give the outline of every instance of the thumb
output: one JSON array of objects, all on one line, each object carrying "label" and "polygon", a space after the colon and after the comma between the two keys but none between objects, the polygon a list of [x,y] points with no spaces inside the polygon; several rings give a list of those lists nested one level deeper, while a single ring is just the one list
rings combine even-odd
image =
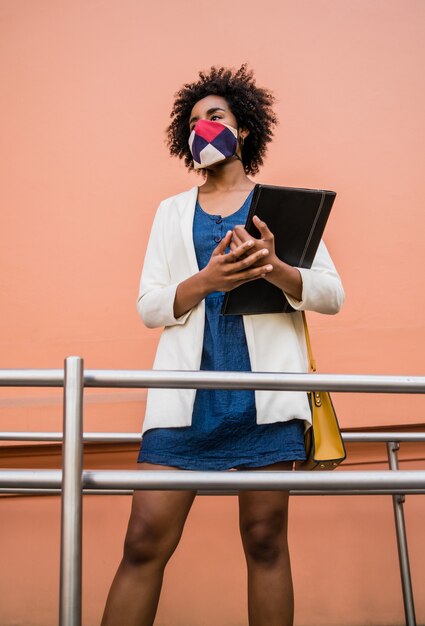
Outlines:
[{"label": "thumb", "polygon": [[233,231],[229,230],[214,250],[213,252],[213,256],[224,254],[226,249],[229,245],[232,237],[232,232]]}]

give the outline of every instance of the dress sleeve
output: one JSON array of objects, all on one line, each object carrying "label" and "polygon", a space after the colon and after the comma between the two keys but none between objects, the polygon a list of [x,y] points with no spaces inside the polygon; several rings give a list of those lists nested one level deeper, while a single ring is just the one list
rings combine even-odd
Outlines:
[{"label": "dress sleeve", "polygon": [[145,325],[149,328],[170,326],[184,323],[190,314],[190,310],[178,318],[174,317],[174,301],[178,282],[172,284],[166,250],[166,237],[165,228],[166,224],[165,207],[163,201],[159,206],[153,223],[147,247],[141,276],[139,292],[136,306],[139,314]]},{"label": "dress sleeve", "polygon": [[336,314],[342,306],[345,296],[343,287],[339,276],[323,241],[321,241],[313,263],[310,269],[298,268],[302,279],[302,299],[299,301],[285,293],[289,303],[295,310],[309,310],[326,314]]}]

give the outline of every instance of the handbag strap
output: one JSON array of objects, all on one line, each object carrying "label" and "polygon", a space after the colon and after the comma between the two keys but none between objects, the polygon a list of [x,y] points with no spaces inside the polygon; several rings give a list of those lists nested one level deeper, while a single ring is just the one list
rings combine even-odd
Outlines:
[{"label": "handbag strap", "polygon": [[305,335],[307,349],[309,361],[310,368],[312,372],[316,372],[316,363],[313,356],[311,344],[309,331],[305,313],[306,312],[302,311],[302,315]]}]

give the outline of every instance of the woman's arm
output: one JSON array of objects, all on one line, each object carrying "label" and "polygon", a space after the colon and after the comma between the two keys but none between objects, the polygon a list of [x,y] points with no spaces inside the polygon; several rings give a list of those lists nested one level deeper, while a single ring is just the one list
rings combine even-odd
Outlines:
[{"label": "woman's arm", "polygon": [[[297,310],[310,310],[327,314],[336,314],[340,309],[344,300],[344,291],[339,276],[322,240],[310,269],[292,267],[279,259],[275,254],[274,237],[267,225],[256,216],[254,216],[254,224],[260,232],[261,239],[254,239],[255,248],[267,247],[269,254],[268,258],[274,269],[266,276],[267,280],[283,290],[291,306]],[[235,226],[232,246],[240,245],[246,239],[251,237],[243,226]]]},{"label": "woman's arm", "polygon": [[297,268],[302,278],[303,287],[301,300],[294,300],[287,294],[289,304],[296,310],[308,310],[331,315],[338,313],[342,306],[345,296],[343,287],[339,276],[323,241],[321,241],[310,269],[304,268]]},{"label": "woman's arm", "polygon": [[150,328],[180,324],[184,324],[192,308],[213,291],[230,291],[244,282],[266,276],[274,269],[268,260],[268,250],[264,247],[251,250],[255,244],[253,238],[249,237],[240,245],[226,254],[225,251],[231,241],[233,231],[229,231],[214,251],[207,266],[192,276],[178,283],[172,282],[167,257],[167,251],[169,244],[167,237],[167,224],[169,219],[163,202],[159,207],[154,219],[146,251],[137,304],[137,310],[146,326]]},{"label": "woman's arm", "polygon": [[173,304],[178,283],[171,278],[167,255],[169,243],[167,236],[167,226],[170,221],[169,211],[167,211],[167,201],[162,201],[159,206],[155,215],[150,234],[144,260],[137,302],[137,310],[145,325],[149,328],[156,328],[184,324],[189,313],[178,318],[174,316]]}]

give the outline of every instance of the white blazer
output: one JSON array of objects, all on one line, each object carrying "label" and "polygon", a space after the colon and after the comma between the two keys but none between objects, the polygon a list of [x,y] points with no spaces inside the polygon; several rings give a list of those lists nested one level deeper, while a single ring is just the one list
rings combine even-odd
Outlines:
[{"label": "white blazer", "polygon": [[[160,370],[199,370],[203,343],[205,307],[204,300],[180,317],[175,319],[173,312],[175,294],[178,284],[199,271],[193,241],[192,229],[198,190],[197,185],[189,190],[164,200],[160,204],[154,219],[145,257],[136,309],[148,328],[164,327],[159,341],[153,368]],[[280,313],[243,316],[243,320],[252,370],[258,372],[308,372],[308,361],[301,313],[296,312],[291,314]],[[321,242],[311,269],[298,268],[302,278],[302,300],[298,301],[285,294],[293,308],[298,311],[309,310],[327,314],[336,314],[340,309],[344,299],[344,291],[339,277],[323,242]],[[143,431],[156,427],[190,426],[196,389],[149,389]],[[306,392],[255,390],[257,423],[263,424],[300,418],[310,424],[311,416]]]}]

